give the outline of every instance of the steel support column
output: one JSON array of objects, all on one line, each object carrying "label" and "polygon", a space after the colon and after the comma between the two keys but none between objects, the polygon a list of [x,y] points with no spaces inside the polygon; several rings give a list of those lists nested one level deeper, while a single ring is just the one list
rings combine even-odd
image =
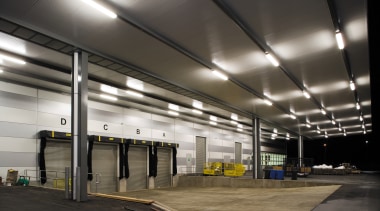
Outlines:
[{"label": "steel support column", "polygon": [[71,109],[71,123],[72,145],[71,181],[72,199],[78,201],[87,201],[87,176],[88,172],[87,161],[87,117],[88,95],[88,54],[81,51],[76,51],[73,53],[72,64],[72,74]]},{"label": "steel support column", "polygon": [[261,138],[260,123],[260,119],[255,117],[254,117],[252,121],[253,121],[253,132],[252,136],[253,144],[253,159],[252,157],[253,163],[253,178],[256,179],[262,178],[261,156],[261,141],[260,143]]},{"label": "steel support column", "polygon": [[299,168],[303,167],[304,154],[303,141],[303,136],[300,135],[298,139],[298,166]]}]

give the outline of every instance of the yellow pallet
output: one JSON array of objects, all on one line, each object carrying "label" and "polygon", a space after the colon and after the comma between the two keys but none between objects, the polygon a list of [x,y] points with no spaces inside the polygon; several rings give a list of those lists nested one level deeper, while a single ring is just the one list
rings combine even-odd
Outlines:
[{"label": "yellow pallet", "polygon": [[222,163],[220,162],[208,162],[204,164],[203,173],[205,175],[222,175]]}]

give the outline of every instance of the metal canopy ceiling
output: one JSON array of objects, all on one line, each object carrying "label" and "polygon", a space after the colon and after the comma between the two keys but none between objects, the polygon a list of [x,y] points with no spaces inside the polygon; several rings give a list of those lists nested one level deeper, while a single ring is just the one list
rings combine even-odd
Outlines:
[{"label": "metal canopy ceiling", "polygon": [[[89,81],[90,99],[104,101],[99,96],[103,84],[119,89],[115,95],[120,99],[111,103],[128,107],[149,110],[167,115],[168,102],[180,106],[178,118],[207,121],[210,115],[218,117],[219,127],[231,128],[230,117],[235,113],[244,132],[251,133],[252,117],[258,117],[265,121],[263,128],[269,131],[274,127],[279,128],[284,138],[288,132],[293,138],[301,135],[311,139],[317,139],[326,136],[342,136],[372,131],[369,57],[367,19],[367,2],[363,0],[322,0],[314,1],[292,0],[281,1],[269,0],[216,0],[212,1],[166,0],[149,1],[123,0],[95,1],[118,14],[117,19],[111,19],[81,1],[73,0],[52,1],[48,0],[25,1],[21,0],[6,0],[0,2],[0,55],[15,56],[27,62],[23,65],[2,60],[0,80],[70,94],[71,55],[74,49],[81,49],[89,53]],[[144,89],[133,87],[134,91],[144,94],[144,98],[133,98],[125,93],[131,82]],[[203,102],[203,115],[192,113],[193,101]],[[335,37],[337,30],[343,34],[345,49],[339,50]],[[221,80],[212,74],[212,70],[217,70],[229,76],[228,81]],[[275,57],[281,65],[274,67],[266,57],[267,52]],[[357,88],[353,92],[349,86],[352,79]],[[304,98],[303,89],[311,95],[310,99]],[[265,104],[265,99],[272,101],[272,107]],[[321,108],[326,110],[326,115],[320,112]],[[289,118],[293,113],[297,119]],[[360,109],[355,108],[358,101]]]}]

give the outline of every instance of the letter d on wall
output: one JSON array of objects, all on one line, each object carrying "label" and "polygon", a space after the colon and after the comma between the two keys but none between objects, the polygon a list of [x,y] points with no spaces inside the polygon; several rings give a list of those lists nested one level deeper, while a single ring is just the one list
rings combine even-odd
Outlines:
[{"label": "letter d on wall", "polygon": [[61,125],[66,125],[66,119],[65,118],[61,118]]}]

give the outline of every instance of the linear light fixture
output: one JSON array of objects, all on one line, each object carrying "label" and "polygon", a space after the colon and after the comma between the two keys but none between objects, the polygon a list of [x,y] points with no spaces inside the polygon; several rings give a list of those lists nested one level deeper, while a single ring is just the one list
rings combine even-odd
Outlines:
[{"label": "linear light fixture", "polygon": [[339,122],[339,126],[338,130],[341,131],[342,131],[342,128],[340,123]]},{"label": "linear light fixture", "polygon": [[4,72],[1,68],[0,71],[0,73],[3,73]]},{"label": "linear light fixture", "polygon": [[0,60],[5,60],[15,63],[24,65],[25,64],[27,63],[23,60],[16,58],[1,54],[0,55]]},{"label": "linear light fixture", "polygon": [[336,123],[334,119],[332,119],[331,122],[334,126]]},{"label": "linear light fixture", "polygon": [[310,99],[310,94],[305,90],[303,90],[303,95],[308,99]]},{"label": "linear light fixture", "polygon": [[288,132],[286,135],[286,140],[290,140],[290,136]]},{"label": "linear light fixture", "polygon": [[346,136],[347,136],[347,134],[345,130],[344,129],[343,135]]},{"label": "linear light fixture", "polygon": [[307,122],[306,124],[305,124],[307,128],[311,128],[311,124]]},{"label": "linear light fixture", "polygon": [[117,101],[118,99],[116,97],[108,95],[102,94],[100,94],[100,97],[105,99],[113,101]]},{"label": "linear light fixture", "polygon": [[269,100],[268,99],[264,99],[264,101],[267,105],[272,106],[273,103]]},{"label": "linear light fixture", "polygon": [[96,2],[92,0],[82,0],[82,1],[99,11],[113,19],[117,18],[117,15],[115,13],[99,4]]},{"label": "linear light fixture", "polygon": [[355,83],[351,80],[349,85],[351,90],[352,90],[352,91],[356,89]]},{"label": "linear light fixture", "polygon": [[195,100],[193,100],[192,106],[199,109],[203,109],[203,103],[199,101]]},{"label": "linear light fixture", "polygon": [[363,121],[363,117],[364,116],[360,115],[359,120],[362,121]]},{"label": "linear light fixture", "polygon": [[217,122],[215,121],[217,121],[217,117],[210,115],[210,120]]},{"label": "linear light fixture", "polygon": [[209,124],[213,125],[217,125],[217,123],[213,121],[209,121]]},{"label": "linear light fixture", "polygon": [[178,116],[179,114],[180,113],[170,110],[169,109],[168,114],[175,116]]},{"label": "linear light fixture", "polygon": [[344,44],[342,34],[339,32],[337,32],[335,36],[336,36],[337,44],[338,42],[338,47],[339,49],[343,49],[344,48]]},{"label": "linear light fixture", "polygon": [[192,109],[192,112],[199,115],[203,114],[203,112],[199,110],[195,109]]},{"label": "linear light fixture", "polygon": [[356,109],[359,110],[360,109],[360,105],[358,101],[356,104]]},{"label": "linear light fixture", "polygon": [[324,115],[326,115],[326,113],[325,109],[321,108],[321,113]]},{"label": "linear light fixture", "polygon": [[296,119],[296,116],[295,115],[291,113],[290,115],[289,113],[289,117],[293,119]]},{"label": "linear light fixture", "polygon": [[366,134],[366,130],[364,128],[363,133],[364,134]]},{"label": "linear light fixture", "polygon": [[244,129],[238,128],[237,127],[237,131],[242,132],[243,130]]},{"label": "linear light fixture", "polygon": [[233,113],[231,115],[231,119],[236,120],[237,122],[238,118],[237,114]]},{"label": "linear light fixture", "polygon": [[127,94],[141,98],[143,97],[143,94],[130,90],[127,90],[126,92]]},{"label": "linear light fixture", "polygon": [[169,103],[168,108],[172,110],[179,111],[179,106],[174,104]]},{"label": "linear light fixture", "polygon": [[237,125],[238,123],[235,121],[231,120],[230,123],[233,124]]},{"label": "linear light fixture", "polygon": [[238,123],[237,127],[242,129],[243,127],[243,125],[239,124]]},{"label": "linear light fixture", "polygon": [[102,84],[101,83],[101,88],[100,86],[101,91],[111,94],[116,95],[118,94],[117,88]]},{"label": "linear light fixture", "polygon": [[223,80],[226,80],[224,81],[228,80],[228,76],[227,76],[219,71],[215,70],[212,70],[213,75],[214,74]]},{"label": "linear light fixture", "polygon": [[265,53],[266,58],[276,67],[280,66],[279,65],[279,63],[271,54],[267,53],[266,55]]}]

